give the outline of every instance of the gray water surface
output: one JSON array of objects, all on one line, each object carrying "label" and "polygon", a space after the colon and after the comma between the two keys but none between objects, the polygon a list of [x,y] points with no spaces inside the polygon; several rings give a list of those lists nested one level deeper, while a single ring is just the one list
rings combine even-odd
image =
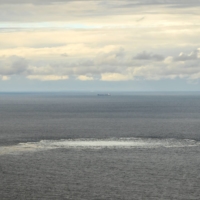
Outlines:
[{"label": "gray water surface", "polygon": [[199,187],[200,183],[200,96],[184,94],[176,95],[114,95],[107,97],[99,97],[93,94],[81,94],[75,95],[51,93],[47,94],[0,94],[0,200],[15,199],[44,199],[103,200],[111,199],[115,200],[162,199],[177,199],[184,200],[200,199]]}]

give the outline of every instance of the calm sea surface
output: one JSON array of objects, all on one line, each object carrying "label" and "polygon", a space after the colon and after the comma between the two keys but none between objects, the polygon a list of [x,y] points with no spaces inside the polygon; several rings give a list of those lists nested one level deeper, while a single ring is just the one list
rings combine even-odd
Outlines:
[{"label": "calm sea surface", "polygon": [[114,94],[110,96],[98,96],[94,93],[86,94],[49,93],[43,94],[13,94],[0,94],[0,200],[40,200],[57,200],[141,200],[200,200],[200,94],[173,93],[163,94],[140,93],[130,94]]}]

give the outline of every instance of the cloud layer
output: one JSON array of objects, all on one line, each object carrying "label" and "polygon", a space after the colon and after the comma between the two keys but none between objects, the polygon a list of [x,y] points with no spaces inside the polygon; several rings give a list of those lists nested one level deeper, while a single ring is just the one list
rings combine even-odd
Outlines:
[{"label": "cloud layer", "polygon": [[0,70],[0,74],[3,80],[8,80],[15,75],[24,76],[28,79],[35,80],[47,81],[51,80],[54,81],[58,80],[75,79],[83,81],[99,80],[106,81],[115,81],[138,80],[153,80],[168,79],[183,78],[193,80],[199,79],[200,75],[199,71],[200,67],[200,54],[198,48],[188,54],[182,52],[177,56],[163,55],[144,52],[138,52],[135,56],[131,55],[131,52],[127,52],[121,48],[116,48],[102,52],[96,53],[91,56],[87,55],[81,58],[77,58],[76,56],[71,56],[63,57],[62,54],[53,55],[54,59],[50,56],[46,56],[45,61],[39,57],[33,57],[28,59],[18,56],[1,57],[0,62],[1,67]]},{"label": "cloud layer", "polygon": [[183,0],[152,0],[98,1],[46,0],[42,1],[36,0],[0,0],[0,79],[3,81],[12,81],[12,78],[17,76],[32,80],[47,81],[68,80],[91,81],[98,80],[102,81],[161,80],[165,79],[170,80],[178,78],[194,82],[198,82],[200,78],[200,54],[199,50],[200,44],[200,19],[199,15],[200,7],[200,0],[194,0],[189,1]]}]

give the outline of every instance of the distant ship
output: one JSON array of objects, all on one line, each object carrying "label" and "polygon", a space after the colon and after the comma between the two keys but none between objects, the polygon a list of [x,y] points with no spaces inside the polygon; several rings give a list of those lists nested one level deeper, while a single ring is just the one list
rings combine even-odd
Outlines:
[{"label": "distant ship", "polygon": [[98,96],[111,96],[110,93],[100,93],[98,94],[96,95]]}]

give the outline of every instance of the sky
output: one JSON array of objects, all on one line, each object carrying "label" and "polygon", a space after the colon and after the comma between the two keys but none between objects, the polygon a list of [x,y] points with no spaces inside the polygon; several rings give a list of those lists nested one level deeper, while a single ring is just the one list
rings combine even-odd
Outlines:
[{"label": "sky", "polygon": [[0,0],[0,92],[13,91],[115,91],[200,91],[200,0],[81,0],[4,0]]}]

